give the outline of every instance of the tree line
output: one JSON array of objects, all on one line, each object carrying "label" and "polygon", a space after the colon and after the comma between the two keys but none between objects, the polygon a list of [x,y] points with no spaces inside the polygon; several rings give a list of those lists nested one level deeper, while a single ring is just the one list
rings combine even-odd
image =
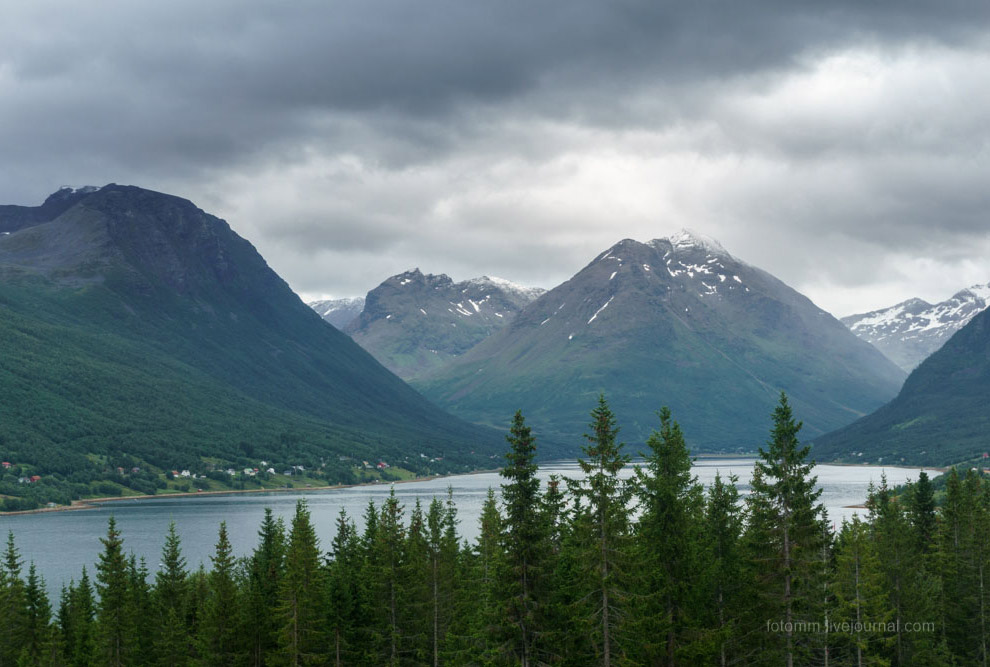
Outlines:
[{"label": "tree line", "polygon": [[835,526],[826,515],[797,422],[784,395],[780,395],[769,439],[755,464],[750,493],[741,498],[735,477],[718,477],[706,490],[691,473],[692,461],[680,427],[665,408],[631,478],[620,474],[632,460],[619,439],[616,419],[603,396],[592,412],[578,479],[553,477],[543,486],[537,477],[535,438],[520,412],[512,420],[500,492],[490,489],[481,514],[479,536],[470,543],[458,537],[458,510],[450,495],[407,507],[392,493],[378,507],[370,501],[361,531],[342,510],[330,548],[321,550],[305,501],[299,502],[288,526],[266,509],[254,552],[236,559],[222,522],[209,569],[189,570],[175,525],[170,525],[157,572],[127,553],[112,516],[95,569],[64,587],[54,608],[32,563],[26,570],[11,535],[0,568],[0,667],[8,665],[624,665],[987,665],[988,656],[988,568],[990,560],[990,485],[971,473],[949,473],[943,506],[937,508],[931,483],[924,473],[898,496],[884,482],[871,489],[866,516]]}]

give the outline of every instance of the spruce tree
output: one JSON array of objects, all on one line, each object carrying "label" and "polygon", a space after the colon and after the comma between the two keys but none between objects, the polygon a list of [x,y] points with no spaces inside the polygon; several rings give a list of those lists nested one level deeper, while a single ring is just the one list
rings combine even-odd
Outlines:
[{"label": "spruce tree", "polygon": [[332,542],[326,565],[328,643],[332,663],[337,667],[357,661],[352,652],[352,645],[357,643],[355,630],[359,601],[358,580],[360,576],[360,547],[355,525],[348,517],[345,510],[341,509],[336,522],[336,533]]},{"label": "spruce tree", "polygon": [[737,630],[739,623],[741,582],[743,566],[740,540],[743,528],[743,516],[739,505],[738,478],[731,474],[726,483],[718,472],[707,496],[705,523],[705,550],[702,557],[709,564],[704,589],[709,598],[713,644],[715,660],[721,667],[728,665],[730,656],[736,652]]},{"label": "spruce tree", "polygon": [[2,564],[0,564],[0,632],[5,639],[0,642],[0,666],[15,664],[26,642],[27,626],[27,606],[24,581],[21,576],[22,560],[19,552],[16,547],[13,532],[9,530]]},{"label": "spruce tree", "polygon": [[782,393],[773,415],[773,427],[766,448],[760,448],[751,483],[752,492],[748,499],[750,522],[747,532],[748,557],[751,563],[749,574],[758,605],[750,617],[749,633],[759,633],[759,624],[766,623],[765,633],[758,643],[757,651],[770,660],[779,660],[789,667],[811,661],[817,641],[814,629],[821,626],[820,560],[822,547],[824,511],[818,500],[822,491],[816,488],[817,478],[810,473],[814,464],[807,462],[809,447],[800,445],[798,438],[802,423],[796,422],[786,396]]},{"label": "spruce tree", "polygon": [[430,558],[426,521],[421,502],[417,497],[410,515],[403,553],[403,560],[400,573],[399,602],[401,625],[405,631],[401,649],[404,659],[417,664],[428,664],[433,656],[432,644],[433,628],[431,615]]},{"label": "spruce tree", "polygon": [[923,556],[928,556],[933,550],[935,546],[936,530],[937,526],[936,505],[934,495],[934,489],[929,477],[925,471],[921,471],[916,483],[910,485],[907,497],[909,518],[914,532],[918,550]]},{"label": "spruce tree", "polygon": [[128,559],[128,589],[126,614],[130,617],[134,640],[133,651],[136,656],[147,656],[153,653],[156,625],[154,621],[154,613],[150,587],[148,582],[149,574],[146,562],[143,556],[139,559],[132,553]]},{"label": "spruce tree", "polygon": [[972,469],[962,481],[954,468],[948,475],[943,511],[942,534],[940,539],[945,632],[948,647],[960,662],[977,664],[982,660],[986,641],[986,547],[983,526],[983,496],[978,475]]},{"label": "spruce tree", "polygon": [[854,514],[851,522],[843,522],[837,541],[836,558],[836,572],[833,587],[837,602],[833,622],[836,629],[836,658],[858,667],[889,664],[888,658],[890,639],[885,630],[894,616],[889,604],[877,544],[871,533],[869,524],[863,522]]},{"label": "spruce tree", "polygon": [[894,665],[921,664],[937,664],[939,650],[936,633],[929,631],[912,631],[908,629],[909,624],[930,622],[937,618],[938,582],[927,569],[903,506],[888,487],[885,475],[881,477],[881,486],[871,490],[867,505],[887,595],[887,601],[893,629],[886,635],[889,646],[887,657]]},{"label": "spruce tree", "polygon": [[115,518],[111,515],[108,521],[107,537],[100,539],[103,546],[97,565],[97,590],[99,598],[97,609],[98,643],[98,661],[110,667],[119,667],[134,662],[137,643],[135,620],[131,614],[132,609],[129,586],[130,582],[128,563],[123,551],[123,540],[116,526]]},{"label": "spruce tree", "polygon": [[275,519],[271,508],[265,508],[262,523],[258,533],[259,542],[249,560],[245,595],[242,602],[242,624],[250,629],[248,640],[248,664],[252,667],[261,667],[277,651],[279,622],[275,611],[284,570],[285,528],[281,518]]},{"label": "spruce tree", "polygon": [[38,576],[33,560],[29,566],[25,590],[26,611],[25,618],[25,636],[19,664],[35,666],[53,664],[55,656],[53,654],[57,646],[51,627],[51,606],[45,588],[44,580]]},{"label": "spruce tree", "polygon": [[505,513],[504,532],[504,549],[507,572],[506,585],[502,593],[506,615],[502,631],[508,641],[508,658],[524,667],[537,663],[539,647],[542,584],[547,548],[546,525],[540,513],[540,482],[536,475],[538,467],[535,461],[536,447],[534,438],[521,412],[516,411],[507,440],[511,448],[506,455],[507,464],[499,473],[507,481],[502,484],[502,499]]},{"label": "spruce tree", "polygon": [[208,590],[200,621],[197,644],[200,663],[204,665],[227,666],[235,664],[238,659],[238,617],[237,610],[239,599],[235,577],[235,562],[225,523],[221,521],[214,553],[210,558],[212,567],[207,577]]},{"label": "spruce tree", "polygon": [[170,521],[162,553],[161,568],[156,572],[153,596],[156,622],[155,650],[158,665],[165,667],[176,667],[187,664],[189,657],[189,639],[186,623],[186,612],[188,580],[186,561],[181,552],[181,544],[174,521]]},{"label": "spruce tree", "polygon": [[320,560],[319,546],[306,501],[299,500],[291,524],[285,558],[285,571],[280,588],[278,615],[281,621],[280,642],[281,653],[286,664],[294,666],[318,662],[325,649],[323,627],[324,613],[323,609],[325,585]]},{"label": "spruce tree", "polygon": [[457,662],[489,664],[497,664],[505,654],[504,647],[497,637],[497,630],[502,619],[502,611],[498,594],[500,583],[505,571],[503,545],[503,518],[499,510],[494,490],[489,487],[479,520],[480,531],[471,554],[471,564],[468,579],[471,583],[465,606],[461,610],[467,623],[460,633],[466,645]]},{"label": "spruce tree", "polygon": [[698,594],[702,585],[701,522],[703,514],[703,490],[691,473],[692,462],[680,427],[672,418],[670,410],[665,407],[660,410],[660,430],[652,433],[647,441],[648,451],[643,454],[644,464],[635,468],[634,487],[642,513],[635,528],[635,551],[638,568],[642,573],[636,607],[636,636],[640,638],[637,654],[643,663],[673,665],[690,661],[690,627],[699,625]]},{"label": "spruce tree", "polygon": [[94,594],[86,567],[84,565],[79,583],[70,590],[69,617],[71,619],[66,628],[68,636],[65,642],[67,646],[71,646],[71,651],[66,654],[67,664],[77,667],[88,667],[97,661],[97,630],[95,619],[97,605],[94,599]]},{"label": "spruce tree", "polygon": [[382,505],[378,517],[374,544],[372,548],[374,568],[370,574],[371,601],[378,610],[378,622],[374,625],[371,645],[374,660],[383,665],[398,665],[404,637],[404,629],[402,623],[403,610],[401,604],[405,538],[403,519],[404,506],[398,501],[393,487]]},{"label": "spruce tree", "polygon": [[586,629],[595,653],[595,660],[608,667],[622,659],[623,647],[618,632],[627,601],[624,578],[629,546],[629,518],[627,505],[631,498],[632,487],[619,477],[631,457],[622,452],[623,444],[617,442],[618,429],[616,419],[602,394],[591,413],[590,433],[584,435],[588,443],[582,448],[586,458],[579,458],[578,463],[585,476],[582,480],[567,480],[577,502],[587,502],[586,529],[583,533],[583,551],[587,566],[584,599],[588,602],[585,615]]},{"label": "spruce tree", "polygon": [[429,600],[428,611],[430,623],[430,664],[436,667],[440,664],[441,655],[446,651],[446,632],[450,622],[452,598],[452,583],[457,575],[456,568],[457,546],[455,537],[452,544],[445,532],[446,510],[442,501],[435,497],[431,501],[426,517],[426,532],[428,555],[428,590]]}]

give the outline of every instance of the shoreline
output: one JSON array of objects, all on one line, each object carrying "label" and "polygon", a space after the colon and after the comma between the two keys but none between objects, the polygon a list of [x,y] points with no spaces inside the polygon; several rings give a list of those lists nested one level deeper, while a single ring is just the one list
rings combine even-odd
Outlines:
[{"label": "shoreline", "polygon": [[[73,500],[70,505],[61,505],[54,507],[44,507],[27,510],[0,512],[0,517],[93,509],[102,504],[132,500],[149,500],[153,499],[191,497],[211,495],[227,495],[257,493],[278,493],[332,490],[386,484],[399,484],[429,481],[450,477],[498,472],[499,468],[483,469],[462,473],[432,475],[403,480],[385,481],[379,480],[355,483],[307,487],[214,490],[210,491],[181,492],[165,494],[99,497]],[[835,466],[914,469],[944,473],[951,469],[931,466],[914,466],[906,464],[881,464],[828,462],[814,464]],[[723,455],[709,454],[700,454],[691,458],[699,459],[708,458],[727,458]],[[757,455],[736,455],[730,458],[755,458]]]},{"label": "shoreline", "polygon": [[186,492],[149,495],[115,496],[72,500],[71,505],[64,505],[6,512],[0,512],[0,517],[94,509],[100,505],[116,502],[134,500],[138,501],[167,498],[200,497],[208,495],[228,495],[258,493],[276,493],[322,491],[390,484],[400,484],[429,481],[450,477],[498,472],[498,468],[476,470],[464,473],[441,474],[418,477],[410,479],[388,481],[378,480],[347,484],[288,488],[284,487],[249,489],[238,489]]}]

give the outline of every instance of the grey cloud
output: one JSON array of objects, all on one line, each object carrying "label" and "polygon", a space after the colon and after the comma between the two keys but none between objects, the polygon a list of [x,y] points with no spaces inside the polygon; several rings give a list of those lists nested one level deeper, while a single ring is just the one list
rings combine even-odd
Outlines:
[{"label": "grey cloud", "polygon": [[[618,237],[657,237],[685,224],[722,237],[731,250],[795,283],[814,286],[817,276],[841,284],[885,280],[899,257],[928,255],[941,262],[971,260],[985,236],[989,96],[984,92],[989,5],[982,2],[667,2],[567,2],[349,1],[137,3],[120,0],[95,6],[41,1],[5,7],[0,42],[0,202],[35,203],[61,183],[129,182],[181,194],[229,219],[298,290],[343,294],[363,292],[389,274],[415,266],[461,278],[487,272],[545,287],[565,278]],[[858,52],[875,53],[881,63],[908,62],[864,109],[845,108],[843,99],[807,97],[806,81],[830,55]],[[763,238],[819,251],[815,257],[770,252]],[[856,261],[829,261],[834,252]]]}]

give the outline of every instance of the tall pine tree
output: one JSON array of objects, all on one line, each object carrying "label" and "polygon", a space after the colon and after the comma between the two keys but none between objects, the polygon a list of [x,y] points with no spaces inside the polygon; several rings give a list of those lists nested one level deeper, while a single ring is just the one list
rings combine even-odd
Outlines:
[{"label": "tall pine tree", "polygon": [[198,649],[201,664],[222,667],[233,665],[238,661],[238,615],[237,611],[239,599],[235,575],[235,562],[225,522],[221,522],[214,553],[211,557],[212,568],[208,575],[208,591],[199,625]]},{"label": "tall pine tree", "polygon": [[539,661],[542,581],[547,550],[546,525],[540,513],[540,482],[536,475],[538,467],[535,461],[536,447],[534,438],[521,412],[516,411],[507,440],[510,448],[506,456],[507,464],[499,473],[506,480],[502,485],[502,497],[505,515],[504,530],[504,549],[507,572],[502,596],[504,600],[505,620],[503,631],[507,638],[507,653],[512,662],[527,667]]},{"label": "tall pine tree", "polygon": [[605,667],[617,664],[623,656],[623,644],[619,631],[628,597],[625,578],[629,555],[629,516],[627,506],[631,498],[632,488],[619,474],[631,458],[622,452],[624,444],[617,442],[618,431],[617,422],[604,397],[600,394],[597,405],[591,412],[590,433],[584,435],[588,443],[582,448],[586,458],[577,460],[585,478],[568,481],[577,502],[586,502],[582,543],[587,570],[584,582],[586,607],[584,615],[587,632],[597,660]]},{"label": "tall pine tree", "polygon": [[766,448],[760,448],[751,484],[752,493],[748,499],[750,522],[747,532],[748,556],[752,565],[749,572],[758,604],[750,617],[749,632],[758,633],[760,624],[767,624],[757,650],[767,659],[783,662],[787,667],[812,661],[823,619],[820,560],[822,551],[824,509],[818,501],[821,492],[811,471],[814,464],[807,461],[809,447],[800,445],[798,438],[802,423],[796,422],[786,396],[782,393],[773,415],[773,427]]},{"label": "tall pine tree", "polygon": [[307,504],[303,499],[297,503],[291,524],[285,558],[285,571],[280,588],[280,601],[278,613],[281,622],[280,641],[281,652],[285,663],[294,667],[319,662],[325,649],[324,641],[323,622],[325,616],[323,611],[325,586],[320,561],[319,546]]},{"label": "tall pine tree", "polygon": [[704,562],[700,531],[703,514],[703,490],[691,473],[691,459],[680,427],[672,418],[670,410],[665,407],[660,410],[660,430],[652,433],[646,443],[648,451],[643,454],[644,463],[636,468],[634,482],[641,514],[635,529],[635,554],[641,577],[636,608],[636,636],[640,638],[637,658],[645,664],[675,665],[692,662],[692,628],[695,641],[698,636],[697,627],[701,621],[698,612]]},{"label": "tall pine tree", "polygon": [[100,539],[103,546],[97,565],[97,589],[99,600],[97,608],[98,652],[99,662],[110,667],[119,667],[134,662],[138,645],[135,618],[131,615],[130,582],[128,563],[123,551],[123,539],[116,526],[115,518],[111,515],[108,521],[107,537]]}]

